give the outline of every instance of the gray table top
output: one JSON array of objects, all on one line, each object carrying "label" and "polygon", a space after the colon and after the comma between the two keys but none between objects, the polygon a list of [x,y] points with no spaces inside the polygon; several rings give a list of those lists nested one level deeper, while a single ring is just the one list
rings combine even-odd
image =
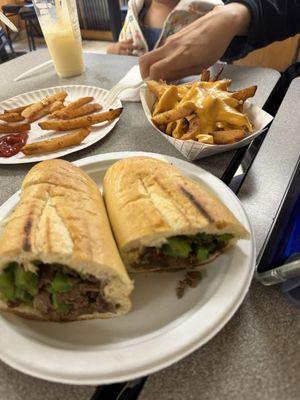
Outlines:
[{"label": "gray table top", "polygon": [[[17,82],[13,82],[14,78],[23,72],[49,59],[47,49],[30,53],[22,57],[4,64],[0,66],[0,101],[7,99],[15,95],[36,89],[61,85],[80,84],[93,85],[109,89],[122,78],[131,67],[137,63],[137,57],[126,57],[85,53],[86,72],[81,76],[69,79],[60,79],[55,75],[53,67],[48,67],[34,74],[34,76]],[[88,148],[65,157],[68,161],[72,161],[96,154],[118,151],[150,151],[169,155],[177,157],[184,158],[172,145],[158,134],[147,121],[140,103],[124,103],[124,110],[121,118],[114,130],[101,141]],[[227,65],[224,71],[224,76],[233,78],[233,87],[244,87],[257,84],[258,89],[254,99],[257,105],[262,106],[269,96],[279,77],[279,73],[270,69],[256,68],[244,68]],[[31,164],[22,165],[0,166],[1,181],[5,188],[0,191],[0,204],[4,201],[18,189]],[[222,175],[234,153],[231,152],[197,161],[197,164],[218,176]],[[13,174],[15,179],[10,180]]]},{"label": "gray table top", "polygon": [[[299,380],[293,372],[299,371],[299,357],[291,357],[296,350],[296,341],[299,336],[299,320],[297,311],[288,305],[276,289],[266,289],[254,282],[246,299],[239,311],[225,328],[210,342],[203,348],[171,367],[150,377],[147,381],[140,398],[144,400],[156,399],[210,399],[214,398],[247,399],[257,398],[266,399],[297,398],[299,391]],[[133,150],[154,151],[180,157],[178,152],[160,137],[156,135],[146,121],[139,104],[125,104],[125,109],[121,119],[114,131],[106,139],[89,148],[65,158],[73,160],[95,154],[114,151]],[[49,383],[23,375],[0,363],[0,399],[13,400],[22,398],[51,400],[64,399],[89,399],[94,391],[93,387],[78,387]],[[33,77],[13,84],[13,78],[27,69],[48,59],[47,51],[38,51],[0,66],[0,83],[1,87],[0,100],[34,89],[65,84],[70,84],[70,80],[60,80],[54,76],[52,69],[45,69]],[[131,57],[105,56],[86,54],[87,73],[71,80],[72,84],[86,84],[109,88],[120,79],[137,60]],[[254,100],[260,107],[265,103],[279,76],[275,71],[258,68],[251,69],[227,66],[223,76],[233,77],[236,88],[258,83],[258,91]],[[255,173],[249,176],[241,194],[245,205],[253,217],[254,226],[257,231],[258,243],[262,241],[266,233],[266,222],[261,225],[255,211],[256,197],[264,186],[260,186],[259,164]],[[17,166],[1,166],[0,171],[1,180],[0,203],[4,201],[18,189],[30,165]],[[293,86],[281,113],[278,128],[274,125],[263,145],[270,154],[271,163],[273,151],[268,149],[268,143],[272,148],[272,138],[277,136],[285,123],[288,133],[297,125],[297,112],[289,121],[285,121],[287,110],[297,94]],[[220,176],[233,154],[227,154],[222,157],[213,157],[200,161],[199,165]],[[269,224],[276,206],[263,216]],[[284,189],[281,181],[275,196],[277,202]],[[284,339],[284,334],[289,328],[289,341]],[[259,160],[260,152],[255,161],[253,169]],[[287,165],[292,165],[291,159]]]},{"label": "gray table top", "polygon": [[[299,398],[300,388],[300,318],[299,311],[288,304],[277,287],[264,287],[254,280],[247,296],[239,310],[220,333],[202,348],[176,364],[148,378],[139,400],[209,400],[213,399],[248,400],[256,399],[265,400],[294,400]],[[294,80],[283,102],[240,191],[239,196],[252,222],[256,238],[257,252],[261,249],[299,156],[300,152],[300,138],[299,134],[300,118],[299,109],[300,87],[300,78]]]}]

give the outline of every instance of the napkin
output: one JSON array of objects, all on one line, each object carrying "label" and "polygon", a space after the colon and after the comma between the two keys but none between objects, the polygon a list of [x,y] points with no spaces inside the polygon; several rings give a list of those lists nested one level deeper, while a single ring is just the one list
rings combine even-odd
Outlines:
[{"label": "napkin", "polygon": [[[135,66],[131,68],[125,76],[121,79],[119,83],[129,84],[132,85],[136,84],[142,80],[140,73],[139,65],[135,65]],[[136,88],[138,89],[127,89],[120,93],[120,95],[118,96],[121,101],[128,102],[140,102],[140,88]]]}]

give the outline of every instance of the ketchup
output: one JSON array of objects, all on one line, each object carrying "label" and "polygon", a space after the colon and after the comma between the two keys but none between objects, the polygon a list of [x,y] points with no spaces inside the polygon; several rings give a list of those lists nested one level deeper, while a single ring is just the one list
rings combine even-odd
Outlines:
[{"label": "ketchup", "polygon": [[28,139],[28,134],[26,133],[21,133],[17,134],[12,134],[6,135],[0,138],[0,156],[3,157],[10,157],[16,155],[26,143]]}]

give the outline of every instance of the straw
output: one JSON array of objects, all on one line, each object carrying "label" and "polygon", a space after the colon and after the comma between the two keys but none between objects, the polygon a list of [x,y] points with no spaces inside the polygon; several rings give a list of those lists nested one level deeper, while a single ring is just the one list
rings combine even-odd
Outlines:
[{"label": "straw", "polygon": [[13,31],[16,32],[18,32],[18,30],[16,26],[0,11],[0,21],[1,21],[6,25]]},{"label": "straw", "polygon": [[26,77],[32,75],[30,74],[48,65],[53,64],[53,61],[51,60],[49,60],[32,68],[18,76],[19,77],[14,78],[15,83],[16,82]]}]

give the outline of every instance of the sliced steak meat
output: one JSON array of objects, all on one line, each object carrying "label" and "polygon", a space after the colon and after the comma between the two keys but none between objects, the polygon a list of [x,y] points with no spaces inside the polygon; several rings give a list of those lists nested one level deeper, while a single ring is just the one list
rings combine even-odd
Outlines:
[{"label": "sliced steak meat", "polygon": [[[53,268],[52,266],[47,266],[45,265],[41,267],[40,272],[39,288],[41,288],[50,284],[53,280],[57,271],[57,268]],[[69,275],[69,283],[73,285],[82,282],[81,278],[77,275],[78,276],[73,275]]]},{"label": "sliced steak meat", "polygon": [[55,273],[51,268],[47,267],[42,267],[41,270],[40,274],[39,287],[40,288],[47,285],[51,283],[54,277]]},{"label": "sliced steak meat", "polygon": [[80,291],[76,289],[69,292],[57,294],[58,299],[64,303],[72,305],[74,310],[76,310],[90,306],[89,305],[89,299],[87,295],[86,297],[86,292],[80,292]]},{"label": "sliced steak meat", "polygon": [[35,297],[33,301],[33,307],[38,310],[42,313],[44,314],[48,314],[52,311],[53,307],[51,302],[51,298],[49,293],[45,291],[40,291]]},{"label": "sliced steak meat", "polygon": [[164,267],[162,268],[173,270],[180,269],[183,267],[187,268],[191,268],[199,265],[199,262],[194,254],[187,258],[178,258],[172,257],[162,254],[158,248],[152,247],[148,247],[141,256],[139,264],[136,265],[137,270],[139,265],[145,268],[153,269]]},{"label": "sliced steak meat", "polygon": [[7,304],[9,308],[13,308],[17,307],[23,303],[19,300],[11,300],[7,302]]},{"label": "sliced steak meat", "polygon": [[[33,307],[42,313],[51,316],[51,319],[58,321],[67,319],[71,320],[82,314],[90,314],[96,312],[113,312],[116,307],[112,304],[108,303],[102,291],[102,283],[97,279],[88,275],[80,277],[76,272],[67,267],[56,264],[45,264],[39,266],[39,292],[35,297],[33,301]],[[65,274],[67,274],[69,283],[75,287],[71,290],[66,292],[56,292],[57,300],[61,302],[73,306],[67,315],[60,315],[53,306],[51,293],[48,292],[46,288],[52,283],[57,271],[61,271]]]},{"label": "sliced steak meat", "polygon": [[114,306],[108,303],[103,294],[100,287],[100,284],[82,283],[76,288],[69,292],[63,293],[58,294],[58,299],[63,302],[67,304],[71,304],[74,311],[81,311],[78,315],[83,313],[100,312],[108,312],[114,310]]},{"label": "sliced steak meat", "polygon": [[99,292],[100,288],[101,290],[101,286],[98,280],[97,283],[98,284],[92,283],[81,283],[77,289],[80,292]]},{"label": "sliced steak meat", "polygon": [[103,297],[102,293],[99,293],[94,304],[95,304],[95,310],[100,310],[103,312],[111,312],[115,311],[115,308],[118,308],[119,305],[116,305],[116,306],[112,304],[107,302],[107,300]]},{"label": "sliced steak meat", "polygon": [[202,278],[202,273],[199,271],[188,271],[184,279],[179,281],[177,286],[175,290],[176,290],[177,298],[179,299],[183,297],[188,287],[193,288],[197,287],[199,284]]}]

